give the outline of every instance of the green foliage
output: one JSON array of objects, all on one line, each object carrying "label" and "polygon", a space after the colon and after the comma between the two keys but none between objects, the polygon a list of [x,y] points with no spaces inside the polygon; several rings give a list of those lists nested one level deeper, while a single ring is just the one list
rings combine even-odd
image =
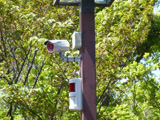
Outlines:
[{"label": "green foliage", "polygon": [[[0,119],[5,120],[13,119],[17,120],[26,119],[36,120],[41,119],[47,120],[48,119],[68,120],[73,119],[77,120],[80,119],[80,112],[73,112],[68,110],[68,79],[79,77],[78,73],[79,67],[78,63],[70,63],[59,61],[59,54],[50,54],[45,50],[44,41],[51,39],[68,39],[71,44],[71,34],[79,29],[79,11],[78,7],[56,7],[51,5],[53,1],[47,0],[43,1],[39,0],[13,0],[9,1],[5,0],[1,0],[0,3],[0,65]],[[116,119],[114,120],[137,119],[160,119],[160,93],[159,89],[160,87],[159,80],[154,78],[152,71],[159,68],[159,49],[160,15],[153,15],[153,0],[116,0],[111,7],[102,9],[96,7],[96,63],[97,73],[96,77],[97,81],[97,113],[98,119]],[[66,53],[75,55],[79,52],[70,51]]]},{"label": "green foliage", "polygon": [[[68,80],[70,76],[77,77],[76,71],[78,71],[78,64],[74,63],[74,64],[59,62],[59,58],[57,54],[52,55],[47,53],[43,44],[45,40],[52,39],[70,39],[73,31],[77,29],[78,15],[73,10],[78,8],[69,7],[61,8],[53,7],[51,1],[31,1],[0,1],[1,27],[1,48],[0,55],[2,60],[1,65],[1,76],[0,78],[2,94],[1,98],[2,102],[1,104],[4,105],[2,113],[3,119],[7,119],[5,116],[7,115],[9,120],[12,116],[17,119],[24,117],[27,119],[61,119],[63,114],[68,116],[65,111],[68,111],[68,92]],[[76,69],[71,69],[73,65]],[[68,114],[72,117],[72,113]],[[9,109],[12,109],[10,114]]]},{"label": "green foliage", "polygon": [[[154,99],[155,94],[150,94],[153,93],[159,92],[159,89],[156,90],[154,85],[158,83],[152,77],[153,75],[151,71],[156,70],[159,66],[159,54],[156,52],[159,52],[159,23],[160,19],[159,19],[158,15],[153,15],[153,1],[137,0],[116,0],[112,6],[101,11],[97,13],[96,20],[96,43],[97,73],[97,104],[99,119],[112,118],[110,119],[159,119],[158,108],[159,104],[158,102],[159,98]],[[150,89],[146,89],[142,88],[138,90],[139,86],[144,84],[148,88],[148,84],[144,83],[150,82],[150,83],[154,82]],[[148,97],[139,103],[139,100],[142,100],[143,96],[139,96],[145,94],[151,97]],[[113,109],[108,112],[107,109],[102,109],[107,106]],[[147,108],[147,106],[153,106],[155,103],[154,110]],[[121,107],[127,105],[127,110],[122,110]],[[125,115],[122,113],[126,113],[130,118],[125,118]],[[148,59],[149,53],[152,53],[152,56]],[[143,63],[140,63],[144,55],[144,58]],[[152,104],[148,104],[149,100]],[[114,110],[117,112],[115,114]],[[127,111],[130,110],[128,114]],[[151,91],[154,89],[155,91]],[[141,90],[141,94],[139,93]],[[122,114],[122,116],[119,115]]]}]

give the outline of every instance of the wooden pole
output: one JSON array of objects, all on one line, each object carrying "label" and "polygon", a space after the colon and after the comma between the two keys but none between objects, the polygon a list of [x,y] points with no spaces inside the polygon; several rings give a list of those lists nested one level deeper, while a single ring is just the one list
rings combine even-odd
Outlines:
[{"label": "wooden pole", "polygon": [[81,53],[82,57],[81,64],[81,69],[82,87],[82,102],[83,107],[81,119],[84,120],[96,120],[97,115],[96,114],[96,78],[95,53],[95,24],[94,5],[94,0],[83,0],[81,1],[80,10],[80,30],[82,33],[82,46]]}]

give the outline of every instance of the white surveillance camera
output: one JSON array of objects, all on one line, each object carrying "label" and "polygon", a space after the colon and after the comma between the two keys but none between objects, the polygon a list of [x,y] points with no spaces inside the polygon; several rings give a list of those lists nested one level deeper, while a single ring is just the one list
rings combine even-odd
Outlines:
[{"label": "white surveillance camera", "polygon": [[47,49],[49,53],[60,52],[58,53],[63,52],[64,52],[68,50],[69,48],[69,42],[66,40],[49,40],[47,41],[43,44],[47,45]]}]

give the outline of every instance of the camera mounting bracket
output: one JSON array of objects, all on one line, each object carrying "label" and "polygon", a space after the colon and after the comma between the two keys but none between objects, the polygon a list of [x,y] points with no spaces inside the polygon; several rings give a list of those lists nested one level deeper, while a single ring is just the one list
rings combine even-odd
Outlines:
[{"label": "camera mounting bracket", "polygon": [[64,52],[60,52],[59,55],[60,55],[60,59],[61,61],[70,62],[80,62],[81,58],[81,54],[80,54],[76,57],[71,58],[73,57],[67,57],[69,56],[65,57],[64,54]]}]

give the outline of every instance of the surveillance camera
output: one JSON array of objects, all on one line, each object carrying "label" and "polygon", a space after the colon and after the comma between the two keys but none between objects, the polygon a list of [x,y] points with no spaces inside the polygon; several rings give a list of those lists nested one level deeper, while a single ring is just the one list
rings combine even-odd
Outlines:
[{"label": "surveillance camera", "polygon": [[43,44],[47,45],[47,49],[49,53],[58,52],[64,52],[68,50],[69,48],[69,42],[66,40],[49,40],[47,41]]}]

